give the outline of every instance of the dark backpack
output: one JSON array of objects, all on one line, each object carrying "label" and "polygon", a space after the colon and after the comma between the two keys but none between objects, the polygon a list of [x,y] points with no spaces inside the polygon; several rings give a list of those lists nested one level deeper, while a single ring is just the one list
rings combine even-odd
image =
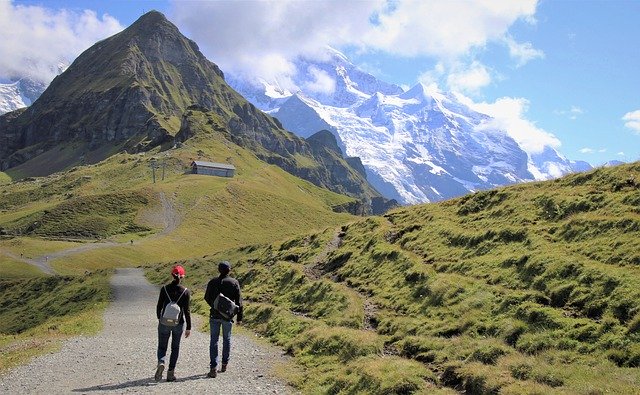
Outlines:
[{"label": "dark backpack", "polygon": [[176,326],[179,324],[179,320],[181,309],[178,302],[187,290],[186,287],[180,296],[176,301],[172,301],[167,291],[165,286],[163,288],[169,300],[169,302],[164,308],[160,319],[160,323],[166,326]]},{"label": "dark backpack", "polygon": [[219,313],[223,317],[228,320],[231,320],[237,313],[239,309],[235,302],[230,299],[221,293],[214,299],[213,305],[213,309]]}]

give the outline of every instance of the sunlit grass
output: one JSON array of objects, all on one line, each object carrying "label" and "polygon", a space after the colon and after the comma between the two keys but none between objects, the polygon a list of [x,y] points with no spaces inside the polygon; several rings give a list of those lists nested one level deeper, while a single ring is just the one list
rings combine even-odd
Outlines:
[{"label": "sunlit grass", "polygon": [[[247,302],[245,322],[291,353],[301,368],[292,372],[288,379],[305,393],[426,393],[449,392],[526,394],[531,393],[633,393],[640,385],[640,268],[636,262],[640,244],[640,181],[640,165],[635,164],[570,176],[556,181],[515,186],[475,194],[441,203],[401,208],[381,217],[372,217],[269,244],[250,245],[184,261],[194,288],[201,288],[214,273],[218,260],[231,259],[235,276],[242,282]],[[148,269],[157,276],[168,268],[162,265]],[[331,242],[340,233],[341,243]]]}]

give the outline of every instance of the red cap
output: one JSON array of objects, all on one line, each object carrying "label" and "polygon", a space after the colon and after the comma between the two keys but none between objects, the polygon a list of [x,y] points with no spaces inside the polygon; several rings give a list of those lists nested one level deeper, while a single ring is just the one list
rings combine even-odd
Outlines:
[{"label": "red cap", "polygon": [[185,275],[185,270],[181,265],[177,265],[173,267],[171,274],[174,276],[184,277]]}]

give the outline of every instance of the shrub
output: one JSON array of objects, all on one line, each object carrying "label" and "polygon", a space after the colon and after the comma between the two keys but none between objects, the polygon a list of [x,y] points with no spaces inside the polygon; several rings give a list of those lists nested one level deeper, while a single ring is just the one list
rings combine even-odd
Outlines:
[{"label": "shrub", "polygon": [[334,356],[343,362],[351,361],[358,357],[367,355],[381,353],[384,342],[374,333],[338,327],[331,327],[319,326],[298,334],[292,343],[292,347],[300,353],[324,356]]},{"label": "shrub", "polygon": [[506,354],[507,354],[508,350],[504,347],[498,344],[484,344],[476,348],[470,356],[469,359],[492,365],[495,364],[498,358]]},{"label": "shrub", "polygon": [[420,363],[396,357],[381,358],[376,356],[366,356],[351,363],[346,367],[347,374],[351,378],[344,381],[347,385],[342,385],[341,392],[346,393],[389,394],[410,394],[432,387],[436,379],[435,374]]},{"label": "shrub", "polygon": [[548,349],[554,348],[556,344],[556,340],[554,335],[550,332],[541,332],[537,333],[526,333],[520,336],[518,340],[515,345],[516,349],[522,352],[530,354],[535,354],[541,351]]}]

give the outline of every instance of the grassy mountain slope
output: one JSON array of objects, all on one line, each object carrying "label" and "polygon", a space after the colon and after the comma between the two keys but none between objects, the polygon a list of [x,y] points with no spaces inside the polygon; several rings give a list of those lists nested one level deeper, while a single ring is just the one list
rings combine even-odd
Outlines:
[{"label": "grassy mountain slope", "polygon": [[[93,165],[78,166],[50,176],[0,184],[0,251],[0,287],[5,297],[0,314],[0,320],[6,324],[0,329],[0,371],[40,353],[55,349],[59,340],[71,335],[95,333],[99,328],[101,310],[108,303],[108,275],[101,269],[122,266],[134,266],[147,262],[163,262],[206,254],[249,243],[266,243],[303,232],[335,226],[352,218],[350,214],[334,212],[334,208],[348,206],[356,200],[315,186],[257,158],[254,153],[229,141],[225,135],[194,124],[197,133],[176,149],[162,151],[158,148],[149,152],[134,154],[120,153]],[[195,159],[233,163],[237,169],[234,179],[189,174],[189,164]],[[72,276],[48,276],[21,260],[21,254],[28,259],[47,256],[49,262],[58,272]],[[161,167],[156,170],[156,184],[152,183],[151,163],[166,164],[163,180]],[[51,310],[51,303],[65,301]],[[69,298],[67,290],[72,290],[76,296]]]},{"label": "grassy mountain slope", "polygon": [[[28,241],[16,246],[22,238],[0,241],[0,245],[15,255],[23,250],[32,257],[43,251],[56,252],[55,241],[47,241],[41,238],[76,239],[83,241],[107,240],[105,247],[58,258],[50,262],[64,272],[82,272],[87,269],[139,264],[143,262],[168,260],[200,255],[253,242],[265,243],[302,232],[333,226],[352,217],[347,214],[333,212],[332,207],[348,205],[354,199],[322,189],[261,161],[251,152],[232,143],[219,133],[207,133],[188,139],[181,148],[132,155],[121,153],[95,165],[76,167],[66,172],[0,186],[0,228],[5,233],[27,237]],[[237,169],[235,178],[225,178],[187,174],[191,161],[197,159],[233,163]],[[157,184],[152,183],[151,161],[166,164],[164,181],[161,168],[156,170]],[[34,236],[39,238],[37,243],[32,241]]]},{"label": "grassy mountain slope", "polygon": [[[202,259],[185,261],[194,289],[200,289],[215,272],[216,261],[229,258],[248,298],[246,322],[287,349],[301,365],[301,371],[291,373],[291,380],[305,392],[338,393],[429,393],[461,391],[474,394],[559,394],[636,393],[640,383],[640,163],[567,176],[559,180],[514,186],[478,193],[445,202],[397,209],[382,217],[370,217],[322,232],[299,236],[280,243],[247,246]],[[150,277],[160,282],[166,278],[166,265],[150,269]]]}]

